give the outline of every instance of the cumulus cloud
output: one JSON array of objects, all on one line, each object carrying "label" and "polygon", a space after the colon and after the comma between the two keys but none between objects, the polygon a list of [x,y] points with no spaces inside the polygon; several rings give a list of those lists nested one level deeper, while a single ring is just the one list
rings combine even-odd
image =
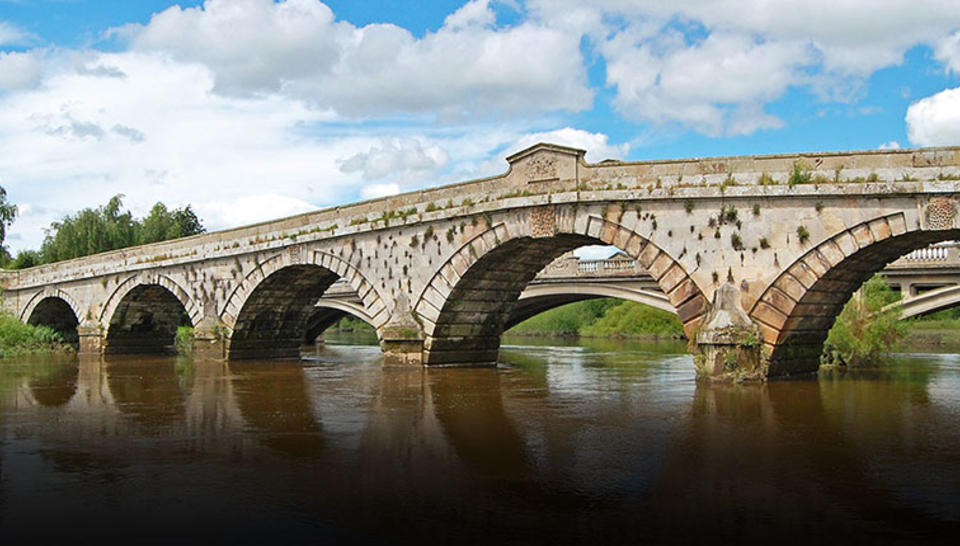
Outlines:
[{"label": "cumulus cloud", "polygon": [[935,57],[946,66],[949,71],[956,74],[960,74],[960,30],[952,34],[941,39],[937,44],[935,51]]},{"label": "cumulus cloud", "polygon": [[371,199],[393,195],[400,193],[400,188],[398,184],[392,183],[388,183],[384,184],[373,184],[366,186],[361,190],[361,194],[364,199]]},{"label": "cumulus cloud", "polygon": [[[57,219],[57,212],[99,205],[118,192],[128,195],[125,201],[135,213],[144,214],[156,200],[174,206],[193,203],[209,228],[216,229],[293,213],[350,198],[356,190],[356,176],[347,176],[337,168],[337,159],[370,145],[370,138],[357,143],[345,138],[313,139],[301,135],[302,127],[330,118],[293,100],[271,97],[259,99],[226,98],[213,93],[213,75],[204,66],[178,63],[161,56],[132,53],[100,54],[96,61],[128,74],[122,78],[91,76],[68,67],[47,74],[41,87],[0,97],[0,171],[12,203],[44,203],[50,212],[18,220],[11,229],[24,235],[23,246],[37,246],[48,223]],[[270,188],[270,195],[264,196],[264,187]]]},{"label": "cumulus cloud", "polygon": [[294,198],[273,193],[263,193],[237,196],[226,200],[194,201],[194,209],[207,225],[218,226],[238,226],[276,219],[312,211],[318,208],[313,204]]},{"label": "cumulus cloud", "polygon": [[32,43],[36,41],[36,37],[32,34],[8,22],[0,20],[0,46],[13,45],[19,45]]},{"label": "cumulus cloud", "polygon": [[594,133],[569,127],[564,127],[553,131],[529,133],[524,135],[510,144],[506,149],[511,153],[522,150],[540,142],[552,143],[582,149],[587,151],[586,157],[587,161],[596,162],[606,159],[623,159],[629,152],[629,144],[610,145],[608,135],[601,133]]},{"label": "cumulus cloud", "polygon": [[319,107],[330,108],[345,116],[366,116],[400,112],[440,114],[444,118],[527,111],[578,110],[591,106],[592,92],[588,89],[579,36],[529,20],[510,27],[494,27],[495,18],[486,1],[470,2],[448,17],[443,27],[420,38],[393,24],[373,24],[362,27],[335,20],[331,9],[317,0],[207,0],[202,6],[185,9],[175,6],[153,16],[147,25],[129,25],[113,32],[126,37],[134,50],[162,52],[178,60],[203,63],[213,70],[217,92],[240,96],[279,93],[306,100]]},{"label": "cumulus cloud", "polygon": [[0,52],[0,91],[6,90],[10,91],[24,89],[35,86],[41,79],[44,67],[43,55],[40,51],[33,50],[25,52]]},{"label": "cumulus cloud", "polygon": [[616,89],[615,106],[623,116],[642,122],[676,124],[712,136],[743,134],[782,126],[782,121],[764,110],[765,105],[783,96],[789,87],[806,86],[825,101],[851,102],[860,96],[867,77],[878,69],[902,63],[906,51],[919,44],[934,47],[938,59],[955,72],[960,64],[959,38],[960,10],[952,9],[941,0],[875,0],[866,5],[858,0],[673,0],[599,0],[587,3],[576,0],[529,0],[528,9],[544,22],[589,36],[607,63],[607,84]]},{"label": "cumulus cloud", "polygon": [[906,118],[908,136],[912,144],[920,146],[937,146],[960,145],[960,88],[945,90],[932,96],[920,100],[911,104],[907,111]]},{"label": "cumulus cloud", "polygon": [[340,170],[345,173],[360,172],[364,180],[375,180],[389,177],[395,179],[417,179],[422,175],[434,172],[447,164],[449,157],[444,148],[434,145],[424,146],[419,140],[408,138],[384,138],[377,144],[370,147],[367,151],[354,154],[340,161]]}]

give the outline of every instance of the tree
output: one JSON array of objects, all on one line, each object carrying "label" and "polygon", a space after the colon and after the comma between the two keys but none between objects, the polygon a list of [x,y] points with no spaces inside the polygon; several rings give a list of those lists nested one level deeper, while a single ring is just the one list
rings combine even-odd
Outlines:
[{"label": "tree", "polygon": [[169,211],[163,203],[157,202],[151,210],[150,214],[140,222],[137,239],[138,244],[145,244],[203,233],[205,231],[198,218],[189,205],[184,208]]},{"label": "tree", "polygon": [[[5,189],[0,186],[0,247],[2,247],[5,240],[6,230],[14,221],[18,213],[17,206],[7,202],[7,195]],[[4,254],[9,258],[9,253],[4,249]]]},{"label": "tree", "polygon": [[[135,219],[129,211],[123,209],[123,195],[115,195],[103,207],[84,209],[50,224],[39,251],[21,251],[15,259],[7,256],[6,263],[17,269],[55,262],[136,245],[155,242],[197,234],[206,231],[190,206],[171,210],[158,201],[143,220]],[[0,193],[0,223],[4,220],[5,194]],[[12,214],[16,215],[16,206],[5,205],[12,208]]]},{"label": "tree", "polygon": [[40,253],[42,263],[50,263],[135,245],[137,227],[130,211],[121,211],[123,195],[116,195],[104,206],[94,209],[87,208],[66,217],[61,221],[52,223],[46,234]]},{"label": "tree", "polygon": [[827,364],[858,366],[874,364],[882,360],[886,354],[894,349],[907,332],[908,326],[905,322],[900,320],[900,307],[885,311],[881,311],[885,306],[897,300],[897,294],[891,289],[883,276],[878,274],[867,281],[848,303],[844,307],[830,331],[824,347],[824,353],[821,360]]}]

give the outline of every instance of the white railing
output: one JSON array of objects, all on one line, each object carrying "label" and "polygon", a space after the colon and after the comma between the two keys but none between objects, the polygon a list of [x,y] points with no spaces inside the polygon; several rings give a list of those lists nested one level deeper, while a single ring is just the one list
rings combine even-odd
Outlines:
[{"label": "white railing", "polygon": [[577,266],[577,274],[594,273],[600,273],[614,271],[634,270],[636,266],[636,261],[629,259],[617,259],[615,260],[579,260]]},{"label": "white railing", "polygon": [[947,261],[950,257],[950,250],[957,245],[952,243],[940,244],[915,250],[901,257],[900,260],[912,262],[938,262]]}]

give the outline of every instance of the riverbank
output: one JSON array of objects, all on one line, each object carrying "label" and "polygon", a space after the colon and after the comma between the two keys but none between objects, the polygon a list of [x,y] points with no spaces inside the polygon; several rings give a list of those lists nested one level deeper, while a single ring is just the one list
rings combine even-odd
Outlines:
[{"label": "riverbank", "polygon": [[45,326],[35,326],[21,322],[18,318],[6,313],[0,313],[0,358],[19,356],[28,354],[47,353],[67,353],[75,351],[75,347],[54,330]]},{"label": "riverbank", "polygon": [[908,333],[902,344],[903,350],[929,350],[939,352],[960,352],[960,319],[944,319],[940,320],[911,320]]}]

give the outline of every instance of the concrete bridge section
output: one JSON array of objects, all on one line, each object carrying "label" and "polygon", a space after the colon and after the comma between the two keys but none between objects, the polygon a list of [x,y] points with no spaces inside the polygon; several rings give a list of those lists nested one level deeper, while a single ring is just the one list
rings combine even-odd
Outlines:
[{"label": "concrete bridge section", "polygon": [[155,352],[170,348],[177,323],[194,325],[199,353],[231,359],[296,356],[315,302],[338,277],[354,288],[378,333],[387,360],[438,365],[486,364],[496,361],[501,334],[524,289],[540,270],[564,253],[585,244],[613,244],[638,261],[666,295],[695,345],[697,368],[702,377],[728,379],[762,378],[815,371],[825,334],[846,301],[865,279],[899,256],[940,241],[959,239],[960,148],[717,158],[669,161],[585,163],[584,151],[542,143],[507,158],[511,168],[504,175],[340,207],[246,227],[111,252],[25,270],[2,272],[3,308],[26,321],[52,323],[62,328],[76,321],[81,352]]}]

